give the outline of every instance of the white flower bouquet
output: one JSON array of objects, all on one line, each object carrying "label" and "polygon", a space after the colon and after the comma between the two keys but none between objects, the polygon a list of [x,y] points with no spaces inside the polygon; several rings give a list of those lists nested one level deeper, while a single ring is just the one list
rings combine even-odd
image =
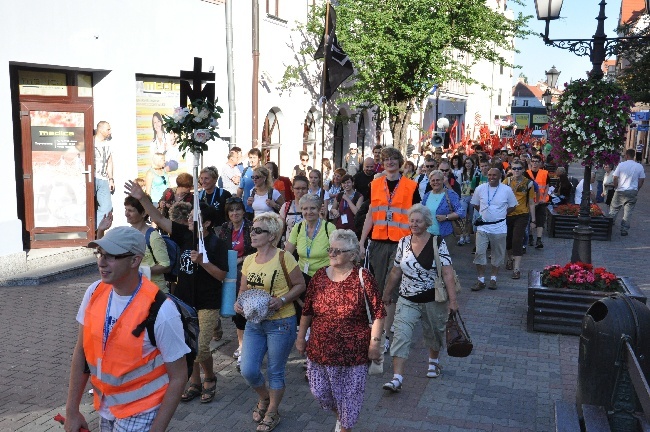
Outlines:
[{"label": "white flower bouquet", "polygon": [[223,108],[206,100],[196,99],[188,108],[176,107],[172,116],[163,115],[164,127],[168,133],[173,133],[178,137],[179,149],[184,155],[188,152],[201,154],[208,149],[207,142],[219,136],[216,130]]}]

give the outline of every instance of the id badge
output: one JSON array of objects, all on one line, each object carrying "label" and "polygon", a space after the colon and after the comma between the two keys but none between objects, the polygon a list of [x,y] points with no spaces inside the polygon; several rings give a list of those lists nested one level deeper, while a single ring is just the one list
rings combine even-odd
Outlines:
[{"label": "id badge", "polygon": [[347,214],[344,214],[340,215],[341,222],[342,224],[346,224],[348,223],[348,219]]},{"label": "id badge", "polygon": [[390,222],[391,220],[392,222],[393,212],[391,211],[387,211],[386,216],[386,220]]},{"label": "id badge", "polygon": [[309,262],[305,263],[303,270],[303,273],[308,274],[309,267],[309,263],[307,263]]}]

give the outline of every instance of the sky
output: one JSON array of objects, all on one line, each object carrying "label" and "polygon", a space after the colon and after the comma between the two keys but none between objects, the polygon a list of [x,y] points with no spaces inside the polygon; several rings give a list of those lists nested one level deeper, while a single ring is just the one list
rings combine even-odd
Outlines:
[{"label": "sky", "polygon": [[[586,78],[586,72],[593,68],[588,56],[578,56],[568,50],[545,45],[541,37],[536,35],[545,31],[545,22],[537,19],[534,0],[523,0],[524,7],[513,2],[508,2],[508,7],[512,9],[516,14],[521,11],[525,15],[533,15],[528,24],[528,28],[536,33],[523,40],[519,39],[515,40],[515,47],[521,52],[515,54],[514,64],[522,67],[514,70],[513,75],[513,86],[521,73],[527,76],[529,84],[534,84],[539,80],[546,81],[545,71],[550,69],[554,65],[561,73],[558,79],[557,87],[562,89],[564,83],[573,79]],[[549,32],[549,39],[584,39],[591,38],[596,31],[597,23],[596,18],[599,12],[599,0],[564,0],[559,20],[550,21]],[[604,26],[608,37],[614,37],[619,15],[621,0],[608,0],[606,7],[606,19]]]}]

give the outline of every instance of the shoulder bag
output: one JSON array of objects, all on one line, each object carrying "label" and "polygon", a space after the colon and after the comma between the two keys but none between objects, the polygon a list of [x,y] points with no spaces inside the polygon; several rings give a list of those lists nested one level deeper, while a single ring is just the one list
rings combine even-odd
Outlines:
[{"label": "shoulder bag", "polygon": [[[448,295],[442,274],[442,265],[440,259],[438,247],[439,247],[438,236],[434,236],[434,255],[436,266],[436,271],[438,276],[435,281],[435,301],[442,303],[448,301]],[[456,287],[456,293],[460,293],[461,287],[459,279],[457,274],[455,270],[453,270],[454,276],[454,280]]]},{"label": "shoulder bag", "polygon": [[473,348],[473,344],[459,311],[455,311],[451,310],[446,325],[447,354],[452,357],[466,357],[470,355]]},{"label": "shoulder bag", "polygon": [[[453,231],[454,236],[458,237],[464,235],[465,231],[465,222],[464,218],[460,218],[455,220],[449,221],[452,223]],[[452,205],[451,201],[448,194],[448,192],[445,188],[445,195],[448,206],[450,211],[454,212],[455,210]]]}]

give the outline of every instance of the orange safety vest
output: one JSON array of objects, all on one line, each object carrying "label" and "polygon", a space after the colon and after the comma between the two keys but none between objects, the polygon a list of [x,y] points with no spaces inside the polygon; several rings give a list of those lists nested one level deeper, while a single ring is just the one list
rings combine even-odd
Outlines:
[{"label": "orange safety vest", "polygon": [[[389,207],[388,202],[390,194],[388,188],[386,176],[371,181],[371,196],[370,211],[372,212],[373,226],[371,239],[376,240],[389,240],[397,242],[403,237],[410,234],[410,230],[407,213],[413,203],[413,195],[418,186],[416,182],[405,177],[401,177],[391,203]],[[387,220],[388,211],[391,213],[391,220]]]},{"label": "orange safety vest", "polygon": [[548,171],[543,169],[539,169],[536,176],[534,176],[532,170],[528,169],[527,172],[532,179],[538,184],[538,193],[535,197],[535,203],[540,202],[540,197],[545,196],[544,202],[549,202],[549,197],[547,193],[548,187]]},{"label": "orange safety vest", "polygon": [[89,302],[84,316],[83,337],[83,346],[86,360],[91,372],[91,381],[94,391],[94,408],[99,411],[102,395],[106,405],[116,418],[125,418],[154,408],[160,405],[167,389],[169,381],[164,361],[158,348],[148,355],[143,357],[143,342],[146,330],[137,338],[131,332],[146,319],[159,288],[147,279],[143,277],[141,288],[115,323],[107,339],[105,350],[103,348],[103,335],[109,296],[112,291],[112,286],[104,283],[99,283]]}]

